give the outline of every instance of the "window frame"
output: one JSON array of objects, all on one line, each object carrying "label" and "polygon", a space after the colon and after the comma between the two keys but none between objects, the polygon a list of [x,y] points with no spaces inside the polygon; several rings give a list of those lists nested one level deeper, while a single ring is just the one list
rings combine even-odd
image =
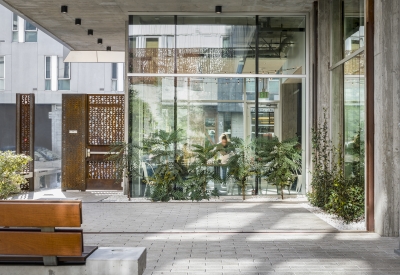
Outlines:
[{"label": "window frame", "polygon": [[[12,42],[19,42],[19,24],[18,17],[19,17],[16,13],[12,13],[12,19],[11,17],[12,25],[11,23],[12,36],[11,38]],[[16,21],[14,20],[14,17],[16,17]],[[15,37],[15,33],[16,35],[16,40]],[[16,26],[15,24],[14,26],[15,23],[16,22]],[[16,29],[13,28],[16,27]]]},{"label": "window frame", "polygon": [[3,80],[3,87],[0,86],[0,91],[5,91],[5,76],[6,60],[5,55],[0,55],[0,59],[4,60],[3,61],[3,77],[0,76],[0,80]]},{"label": "window frame", "polygon": [[[37,43],[37,40],[38,28],[30,22],[26,20],[24,20],[25,24],[24,25],[24,32],[25,42],[28,43]],[[36,41],[27,41],[27,33],[33,33],[35,32],[36,34]],[[27,24],[29,24],[35,27],[35,30],[28,30],[27,28]]]}]

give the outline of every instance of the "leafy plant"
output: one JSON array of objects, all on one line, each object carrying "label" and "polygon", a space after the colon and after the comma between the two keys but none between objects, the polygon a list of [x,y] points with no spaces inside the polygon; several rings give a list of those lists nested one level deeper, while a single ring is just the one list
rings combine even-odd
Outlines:
[{"label": "leafy plant", "polygon": [[269,155],[266,159],[267,163],[267,175],[266,177],[268,181],[272,182],[280,188],[281,192],[281,198],[284,199],[283,191],[284,187],[289,186],[294,180],[296,176],[297,171],[301,168],[301,156],[299,146],[297,139],[291,139],[284,141],[276,143],[273,148]]},{"label": "leafy plant", "polygon": [[215,151],[216,146],[212,144],[209,140],[206,140],[204,146],[198,145],[192,145],[193,149],[191,158],[192,157],[194,161],[190,163],[189,168],[188,175],[186,183],[187,191],[191,200],[194,201],[194,200],[199,201],[203,199],[209,200],[210,196],[210,193],[207,189],[207,183],[212,180],[214,183],[221,182],[221,178],[215,173],[215,169],[210,169],[210,160],[213,160],[217,152]]},{"label": "leafy plant", "polygon": [[360,220],[364,215],[364,146],[360,136],[360,131],[356,134],[351,149],[347,150],[347,153],[352,156],[352,162],[350,163],[351,171],[346,177],[343,152],[341,143],[336,149],[329,138],[326,115],[324,113],[324,123],[316,129],[313,129],[313,154],[312,189],[308,196],[311,204],[340,217],[347,223]]},{"label": "leafy plant", "polygon": [[310,203],[315,206],[323,208],[328,203],[333,185],[333,181],[337,172],[337,166],[335,162],[337,160],[336,149],[332,144],[332,142],[329,137],[328,124],[326,116],[326,110],[324,110],[324,122],[315,129],[312,129],[312,161],[313,165],[311,182],[312,190],[308,195]]},{"label": "leafy plant", "polygon": [[249,140],[244,140],[240,138],[234,137],[231,141],[230,147],[232,148],[233,152],[229,158],[227,165],[228,169],[227,173],[227,177],[237,182],[242,192],[242,197],[245,201],[245,195],[247,184],[248,178],[257,174],[257,165],[255,151],[255,143]]},{"label": "leafy plant", "polygon": [[154,174],[150,179],[150,183],[153,187],[153,191],[151,194],[152,201],[168,201],[176,195],[177,187],[183,184],[183,178],[188,173],[183,163],[183,155],[181,150],[177,149],[176,145],[182,141],[181,134],[181,129],[170,133],[160,130],[151,137],[143,141],[143,149],[145,153],[151,156],[152,161],[157,167]]},{"label": "leafy plant", "polygon": [[338,152],[337,168],[336,170],[337,172],[333,181],[333,184],[328,203],[324,207],[327,212],[334,214],[340,217],[347,223],[360,220],[364,214],[364,190],[360,183],[359,179],[355,177],[346,177],[344,172],[343,157],[341,147],[339,147]]},{"label": "leafy plant", "polygon": [[26,179],[24,177],[21,173],[24,169],[24,168],[28,163],[31,159],[30,157],[23,155],[19,155],[15,154],[10,151],[6,151],[4,152],[0,151],[0,199],[2,200],[6,199],[11,195],[19,192],[19,185],[26,183]]}]

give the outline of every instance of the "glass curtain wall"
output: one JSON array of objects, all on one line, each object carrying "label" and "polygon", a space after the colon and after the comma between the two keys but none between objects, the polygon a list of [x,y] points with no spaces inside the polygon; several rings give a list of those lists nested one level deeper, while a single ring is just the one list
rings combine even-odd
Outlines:
[{"label": "glass curtain wall", "polygon": [[[344,169],[346,177],[354,179],[360,186],[364,186],[365,130],[365,66],[364,43],[364,0],[333,0],[332,5],[332,63],[337,65],[332,67],[332,107],[334,116],[332,121],[338,121],[337,126],[333,125],[333,133],[337,133],[340,138],[336,143],[343,146],[344,158]],[[339,106],[336,110],[334,106]]]},{"label": "glass curtain wall", "polygon": [[[306,72],[305,63],[305,17],[264,17],[260,16],[234,17],[146,16],[130,16],[129,35],[129,71],[128,75],[130,99],[130,141],[140,143],[161,130],[169,132],[179,129],[183,129],[184,143],[175,145],[180,149],[190,149],[195,144],[204,145],[206,140],[213,144],[217,144],[222,134],[243,139],[261,136],[268,138],[276,137],[280,139],[297,138],[301,141],[304,121],[305,76]],[[262,179],[252,179],[246,194],[277,194],[276,186]],[[141,179],[133,181],[133,196],[145,196],[146,186]],[[147,156],[142,156],[143,177],[149,176],[154,170]],[[221,195],[240,195],[237,186],[230,188],[217,186]],[[297,180],[286,192],[305,192],[305,188]],[[215,187],[211,181],[208,186],[211,190]]]}]

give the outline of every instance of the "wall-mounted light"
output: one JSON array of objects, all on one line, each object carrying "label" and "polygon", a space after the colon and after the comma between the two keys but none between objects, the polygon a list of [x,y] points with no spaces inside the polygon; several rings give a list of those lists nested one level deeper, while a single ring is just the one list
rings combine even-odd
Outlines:
[{"label": "wall-mounted light", "polygon": [[107,51],[111,51],[111,46],[107,46],[106,49]]},{"label": "wall-mounted light", "polygon": [[80,26],[81,24],[81,19],[80,18],[76,18],[75,21],[75,25],[76,25]]},{"label": "wall-mounted light", "polygon": [[219,14],[222,13],[222,6],[215,6],[215,13]]},{"label": "wall-mounted light", "polygon": [[61,7],[61,13],[65,14],[68,13],[68,6],[64,5],[62,6]]},{"label": "wall-mounted light", "polygon": [[88,31],[88,35],[91,36],[93,36],[93,29],[89,29]]},{"label": "wall-mounted light", "polygon": [[103,40],[100,38],[98,38],[97,43],[98,44],[100,45],[103,44]]}]

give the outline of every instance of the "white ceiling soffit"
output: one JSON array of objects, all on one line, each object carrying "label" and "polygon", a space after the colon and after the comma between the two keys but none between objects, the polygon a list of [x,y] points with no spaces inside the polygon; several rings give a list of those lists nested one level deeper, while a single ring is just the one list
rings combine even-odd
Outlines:
[{"label": "white ceiling soffit", "polygon": [[77,63],[124,63],[125,61],[125,54],[124,52],[116,51],[70,51],[66,58],[65,58],[64,62]]}]

